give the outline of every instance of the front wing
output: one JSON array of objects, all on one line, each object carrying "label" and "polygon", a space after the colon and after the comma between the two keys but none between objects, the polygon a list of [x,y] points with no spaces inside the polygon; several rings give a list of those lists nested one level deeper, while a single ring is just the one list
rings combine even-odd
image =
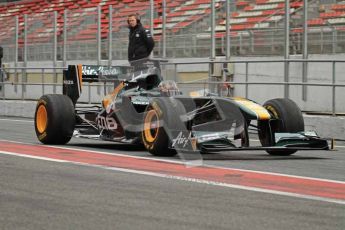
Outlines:
[{"label": "front wing", "polygon": [[329,150],[329,145],[327,140],[319,137],[313,132],[302,132],[298,133],[275,133],[275,144],[271,146],[263,146],[241,147],[236,147],[232,145],[212,143],[212,142],[200,144],[200,150],[203,152],[211,152],[230,151],[234,151],[257,150],[272,150],[276,151],[297,150]]}]

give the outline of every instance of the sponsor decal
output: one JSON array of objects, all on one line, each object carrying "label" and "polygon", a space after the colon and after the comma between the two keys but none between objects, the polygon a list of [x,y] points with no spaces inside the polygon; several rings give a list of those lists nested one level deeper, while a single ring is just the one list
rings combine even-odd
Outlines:
[{"label": "sponsor decal", "polygon": [[116,121],[113,117],[108,117],[98,116],[96,119],[97,127],[101,129],[114,130],[116,130],[118,127],[118,125]]},{"label": "sponsor decal", "polygon": [[132,104],[141,105],[148,105],[149,103],[149,101],[147,97],[137,96],[133,96],[131,100],[132,102]]},{"label": "sponsor decal", "polygon": [[47,133],[46,132],[42,133],[41,135],[39,135],[38,139],[40,140],[44,139],[47,135]]},{"label": "sponsor decal", "polygon": [[191,134],[191,133],[190,131],[188,136],[185,136],[182,131],[180,131],[176,138],[175,137],[172,141],[172,147],[175,147],[177,145],[179,147],[185,148],[187,145],[189,141],[190,140],[192,139]]},{"label": "sponsor decal", "polygon": [[116,69],[108,69],[100,68],[99,70],[99,74],[100,73],[103,75],[115,75],[119,73],[120,72]]},{"label": "sponsor decal", "polygon": [[63,84],[68,85],[73,85],[74,84],[73,80],[65,80],[64,79]]},{"label": "sponsor decal", "polygon": [[147,105],[150,103],[146,101],[132,101],[133,104],[138,105]]},{"label": "sponsor decal", "polygon": [[82,71],[83,75],[94,75],[98,74],[98,70],[95,68],[90,67],[92,66],[83,66]]},{"label": "sponsor decal", "polygon": [[96,75],[101,74],[105,76],[108,75],[115,75],[120,73],[118,68],[114,68],[110,67],[110,68],[106,66],[99,66],[93,65],[95,66],[89,65],[83,65],[82,68],[82,74],[85,75]]},{"label": "sponsor decal", "polygon": [[274,108],[272,106],[268,105],[267,107],[266,105],[266,109],[273,113],[273,114],[275,118],[279,118],[278,114]]},{"label": "sponsor decal", "polygon": [[46,101],[41,99],[41,100],[38,101],[38,104],[42,104],[46,105],[48,103]]},{"label": "sponsor decal", "polygon": [[154,148],[155,144],[155,142],[147,142],[146,138],[143,138],[143,143],[146,149],[148,150],[152,150]]},{"label": "sponsor decal", "polygon": [[153,102],[152,105],[152,107],[156,110],[158,115],[160,116],[158,117],[162,117],[163,113],[159,106],[156,102]]},{"label": "sponsor decal", "polygon": [[200,137],[199,138],[199,143],[213,140],[218,139],[223,137],[225,135],[222,135],[218,133],[213,133],[215,134],[211,133],[213,134],[207,134],[203,135]]}]

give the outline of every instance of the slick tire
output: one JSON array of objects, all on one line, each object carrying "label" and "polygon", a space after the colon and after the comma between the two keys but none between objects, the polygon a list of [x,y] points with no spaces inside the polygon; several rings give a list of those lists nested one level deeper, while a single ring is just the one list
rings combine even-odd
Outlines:
[{"label": "slick tire", "polygon": [[[295,102],[289,99],[282,98],[278,98],[274,99],[268,101],[264,103],[264,107],[268,110],[272,117],[272,118],[281,120],[281,124],[278,129],[272,132],[287,132],[294,133],[304,131],[304,120],[300,109]],[[258,124],[259,134],[259,138],[262,146],[271,146],[274,144],[271,136],[271,132],[267,121],[259,121]],[[285,156],[290,155],[296,152],[298,150],[266,150],[270,155]]]},{"label": "slick tire", "polygon": [[38,140],[44,144],[60,145],[68,143],[72,137],[75,125],[76,119],[74,106],[70,98],[64,95],[52,94],[47,95],[43,95],[38,101],[36,106],[35,117],[35,129]]},{"label": "slick tire", "polygon": [[142,141],[145,147],[152,155],[157,156],[173,156],[178,153],[173,149],[169,148],[170,141],[169,136],[167,132],[173,128],[177,129],[179,125],[180,126],[184,125],[181,121],[178,115],[181,115],[186,113],[184,106],[178,100],[166,97],[161,98],[154,98],[146,109],[146,113],[144,117],[143,126],[142,137]]}]

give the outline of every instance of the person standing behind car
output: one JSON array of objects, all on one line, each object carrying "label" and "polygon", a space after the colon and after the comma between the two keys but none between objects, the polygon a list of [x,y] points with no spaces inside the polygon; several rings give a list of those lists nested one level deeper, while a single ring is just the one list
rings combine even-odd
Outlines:
[{"label": "person standing behind car", "polygon": [[3,53],[3,49],[0,45],[0,67],[2,70],[2,63]]},{"label": "person standing behind car", "polygon": [[3,49],[0,45],[0,90],[2,90],[2,87],[4,80],[2,65],[3,51]]},{"label": "person standing behind car", "polygon": [[144,28],[141,23],[140,20],[140,16],[137,14],[132,14],[128,16],[127,21],[129,29],[129,33],[128,56],[128,60],[131,64],[133,66],[141,66],[143,62],[138,61],[138,60],[145,59],[150,56],[151,53],[154,47],[154,41],[150,32],[150,30]]}]

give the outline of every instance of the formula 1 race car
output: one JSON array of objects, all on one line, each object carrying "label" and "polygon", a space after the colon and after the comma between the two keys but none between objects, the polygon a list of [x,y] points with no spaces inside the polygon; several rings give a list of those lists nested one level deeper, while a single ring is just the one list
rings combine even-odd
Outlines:
[{"label": "formula 1 race car", "polygon": [[[43,95],[38,101],[35,114],[35,130],[39,141],[45,144],[67,144],[73,136],[123,143],[143,145],[152,155],[161,156],[173,156],[177,153],[209,153],[223,151],[252,150],[264,150],[273,155],[289,155],[294,153],[298,150],[325,150],[329,149],[327,140],[319,138],[314,131],[305,132],[303,116],[299,108],[292,100],[283,98],[268,100],[263,106],[244,98],[227,98],[210,95],[183,95],[173,80],[162,80],[159,69],[155,67],[133,71],[131,67],[116,67],[109,68],[97,66],[97,71],[91,71],[94,66],[70,65],[64,73],[63,86],[63,95],[59,94]],[[77,103],[82,91],[83,82],[98,82],[103,80],[114,82],[113,91],[104,97],[100,106],[90,105],[84,105]],[[250,136],[256,134],[262,145],[254,146],[250,144]]]}]

